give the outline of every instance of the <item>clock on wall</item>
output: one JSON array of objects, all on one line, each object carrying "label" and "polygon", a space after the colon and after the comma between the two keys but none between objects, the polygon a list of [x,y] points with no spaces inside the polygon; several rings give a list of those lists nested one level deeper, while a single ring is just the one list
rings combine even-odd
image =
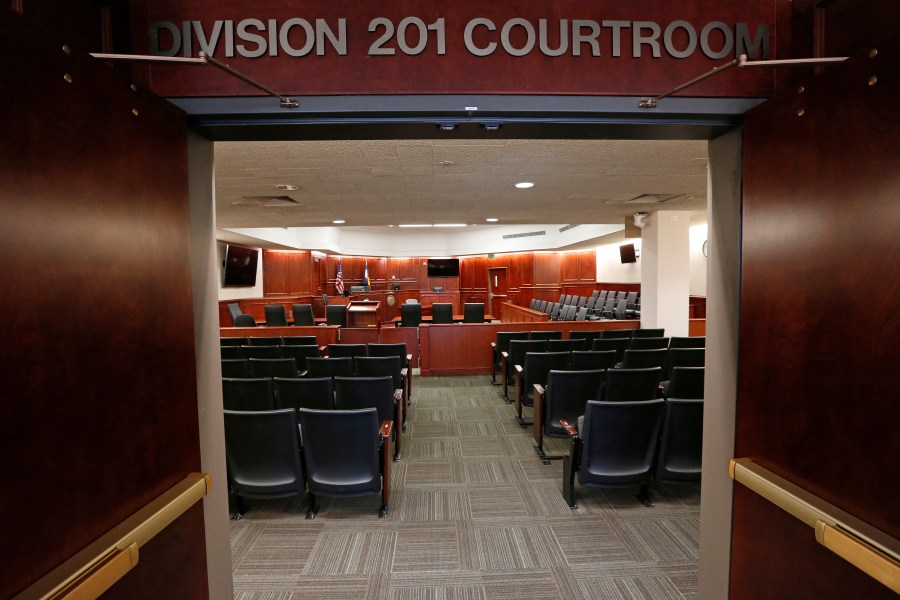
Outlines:
[{"label": "clock on wall", "polygon": [[708,257],[708,240],[705,240],[702,245],[702,253],[704,257]]}]

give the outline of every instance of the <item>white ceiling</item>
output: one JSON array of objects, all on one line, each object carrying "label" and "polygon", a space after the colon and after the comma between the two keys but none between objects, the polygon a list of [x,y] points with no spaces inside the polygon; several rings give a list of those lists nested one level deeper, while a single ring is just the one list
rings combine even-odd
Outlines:
[{"label": "white ceiling", "polygon": [[[346,219],[345,227],[371,227],[373,231],[403,223],[455,223],[484,224],[487,217],[500,218],[499,225],[560,223],[622,225],[635,211],[674,210],[702,211],[706,209],[707,141],[534,140],[391,140],[365,141],[216,142],[216,217],[220,228],[301,227],[332,226],[333,219]],[[261,207],[245,197],[288,195],[300,205]],[[679,195],[663,203],[627,201],[644,194]],[[527,191],[514,188],[515,182],[531,181],[536,185]],[[295,191],[279,190],[278,185],[297,186]]]}]

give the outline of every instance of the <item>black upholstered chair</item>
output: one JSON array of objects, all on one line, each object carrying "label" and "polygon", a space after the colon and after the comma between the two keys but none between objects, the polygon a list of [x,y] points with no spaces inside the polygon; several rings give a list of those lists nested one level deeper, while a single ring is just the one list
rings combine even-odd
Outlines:
[{"label": "black upholstered chair", "polygon": [[585,487],[613,488],[639,486],[640,490],[638,497],[646,506],[651,506],[649,491],[665,401],[658,399],[632,402],[610,402],[588,401],[577,431],[567,422],[561,423],[573,440],[571,455],[564,458],[563,496],[571,508],[577,508],[575,497],[575,477]]},{"label": "black upholstered chair", "polygon": [[401,358],[401,372],[405,386],[405,391],[406,407],[410,403],[412,387],[412,369],[409,362],[412,360],[412,355],[407,352],[407,347],[405,342],[399,343],[371,343],[367,344],[367,349],[368,357],[373,358],[395,356]]},{"label": "black upholstered chair", "polygon": [[222,377],[227,378],[249,378],[251,375],[249,361],[246,359],[225,359],[221,361]]},{"label": "black upholstered chair", "polygon": [[389,421],[393,423],[394,445],[394,462],[399,461],[401,456],[401,433],[399,427],[402,417],[401,411],[402,389],[396,388],[393,379],[390,375],[367,377],[338,377],[334,378],[335,400],[335,409],[340,410],[349,410],[373,407],[377,409],[379,422]]},{"label": "black upholstered chair", "polygon": [[545,456],[543,448],[543,436],[566,437],[567,433],[560,423],[562,419],[574,424],[585,411],[585,405],[588,400],[596,400],[599,396],[604,377],[604,370],[551,370],[548,375],[546,386],[536,386],[534,394],[534,436],[538,453],[545,462],[553,457]]},{"label": "black upholstered chair", "polygon": [[526,352],[523,363],[514,364],[515,378],[515,397],[516,419],[523,428],[528,425],[522,418],[522,406],[533,406],[535,386],[546,386],[548,374],[552,370],[565,370],[568,366],[570,352]]},{"label": "black upholstered chair", "polygon": [[238,326],[236,321],[238,316],[242,314],[239,303],[230,303],[226,306],[230,316],[233,326]]},{"label": "black upholstered chair", "polygon": [[277,346],[283,344],[281,336],[252,336],[247,338],[249,346]]},{"label": "black upholstered chair", "polygon": [[661,373],[661,367],[638,369],[613,369],[607,370],[600,400],[611,402],[621,402],[651,400],[659,397],[658,387]]},{"label": "black upholstered chair", "polygon": [[335,406],[334,401],[333,382],[330,377],[318,378],[288,378],[274,377],[275,404],[277,409],[290,408],[295,409],[304,408],[320,410],[333,410]]},{"label": "black upholstered chair", "polygon": [[347,326],[347,305],[334,305],[330,304],[326,306],[326,325],[338,325],[343,327]]},{"label": "black upholstered chair", "polygon": [[631,340],[628,338],[607,338],[601,337],[594,340],[592,343],[591,349],[596,351],[613,350],[616,352],[617,358],[617,363],[623,360],[625,351],[628,347]]},{"label": "black upholstered chair", "polygon": [[694,336],[690,337],[672,337],[670,340],[670,348],[705,348],[705,336]]},{"label": "black upholstered chair", "polygon": [[259,378],[223,378],[222,382],[223,390],[223,406],[225,410],[238,411],[262,411],[275,409],[274,391],[272,378],[266,377]]},{"label": "black upholstered chair", "polygon": [[663,382],[670,380],[673,368],[677,366],[692,367],[705,367],[705,348],[670,348],[667,357],[667,363],[663,375]]},{"label": "black upholstered chair", "polygon": [[378,516],[386,517],[389,511],[390,483],[390,440],[392,425],[390,421],[379,422],[376,408],[344,411],[346,410],[323,411],[299,409],[297,413],[303,444],[303,459],[306,472],[310,506],[306,518],[314,518],[318,511],[316,495],[334,497],[353,497],[382,493],[382,501]]},{"label": "black upholstered chair", "polygon": [[246,314],[239,314],[234,317],[233,322],[235,327],[255,327],[258,325],[252,315]]},{"label": "black upholstered chair", "polygon": [[485,307],[484,303],[467,303],[464,304],[463,321],[465,323],[485,323]]},{"label": "black upholstered chair", "polygon": [[241,351],[246,358],[267,358],[272,359],[279,358],[283,358],[282,346],[278,345],[273,345],[269,346],[242,346]]},{"label": "black upholstered chair", "polygon": [[266,323],[266,326],[287,326],[287,317],[284,305],[278,304],[276,305],[265,305],[264,307]]},{"label": "black upholstered chair", "polygon": [[590,349],[592,345],[593,340],[599,338],[601,332],[597,331],[570,331],[568,335],[568,339],[585,339],[585,349]]},{"label": "black upholstered chair", "polygon": [[331,358],[340,358],[349,357],[366,356],[366,344],[328,344],[327,349],[327,355]]},{"label": "black upholstered chair", "polygon": [[691,399],[700,399],[704,398],[704,387],[705,367],[674,367],[668,385],[664,386],[662,392],[664,397],[668,398]]},{"label": "black upholstered chair", "polygon": [[239,520],[246,511],[245,498],[266,499],[303,495],[305,477],[301,459],[297,415],[293,409],[265,411],[224,411],[224,421],[227,470],[230,490],[237,500],[237,512],[232,517]]},{"label": "black upholstered chair", "polygon": [[220,346],[223,347],[239,346],[244,345],[249,345],[249,340],[245,337],[220,337]]},{"label": "black upholstered chair", "polygon": [[595,351],[592,350],[588,351],[572,351],[570,361],[570,370],[604,370],[612,368],[617,364],[617,355],[615,350]]},{"label": "black upholstered chair", "polygon": [[453,307],[452,303],[434,303],[432,306],[432,324],[446,324],[453,323]]},{"label": "black upholstered chair", "polygon": [[220,349],[221,359],[238,359],[245,358],[242,349],[238,346],[221,346]]},{"label": "black upholstered chair", "polygon": [[400,308],[401,312],[401,320],[399,324],[400,327],[417,327],[421,324],[422,318],[422,307],[420,303],[410,304],[403,303]]},{"label": "black upholstered chair", "polygon": [[251,377],[298,377],[298,372],[296,362],[290,358],[264,359],[249,358]]},{"label": "black upholstered chair", "polygon": [[666,402],[654,479],[660,483],[698,483],[701,478],[703,419],[703,399],[682,399],[670,398]]},{"label": "black upholstered chair", "polygon": [[342,358],[333,358],[307,357],[306,362],[306,377],[315,378],[343,376],[348,377],[353,376],[353,359],[348,357]]},{"label": "black upholstered chair", "polygon": [[667,349],[669,345],[669,339],[665,337],[637,337],[631,339],[628,348],[634,350],[661,349]]},{"label": "black upholstered chair", "polygon": [[496,379],[496,372],[502,368],[501,357],[503,352],[507,352],[511,340],[529,340],[529,332],[525,331],[520,332],[497,332],[496,337],[496,341],[491,343],[493,357],[492,376],[492,383],[495,385],[501,385]]},{"label": "black upholstered chair", "polygon": [[625,351],[622,363],[622,368],[629,369],[636,369],[652,367],[660,367],[661,373],[666,364],[668,349],[663,348],[657,349],[635,350],[630,349]]},{"label": "black upholstered chair", "polygon": [[665,337],[665,328],[655,328],[651,329],[635,329],[632,334],[632,338],[661,338]]},{"label": "black upholstered chair", "polygon": [[558,340],[562,339],[562,330],[542,330],[538,331],[529,331],[529,340]]},{"label": "black upholstered chair", "polygon": [[601,331],[600,339],[617,338],[628,338],[630,339],[633,335],[633,329],[609,329]]},{"label": "black upholstered chair", "polygon": [[305,336],[284,336],[282,339],[284,346],[318,346],[317,336],[313,335],[307,335]]},{"label": "black upholstered chair", "polygon": [[320,348],[315,345],[305,345],[289,346],[282,346],[282,354],[284,358],[294,358],[298,372],[307,371],[306,359],[311,357],[316,358],[321,358]]},{"label": "black upholstered chair", "polygon": [[311,326],[315,324],[314,317],[311,304],[292,304],[292,308],[293,326]]},{"label": "black upholstered chair", "polygon": [[547,348],[547,340],[538,339],[536,340],[520,340],[514,339],[509,341],[509,348],[507,352],[501,354],[501,370],[503,382],[503,395],[509,402],[508,388],[515,384],[515,373],[514,364],[523,365],[526,352],[546,352]]},{"label": "black upholstered chair", "polygon": [[408,395],[406,395],[409,372],[403,365],[404,359],[396,355],[368,357],[357,357],[353,359],[354,374],[358,377],[378,377],[388,375],[392,377],[394,388],[401,391],[401,398],[402,420],[397,424],[402,430],[406,431]]},{"label": "black upholstered chair", "polygon": [[586,350],[585,341],[586,340],[574,338],[572,339],[564,339],[566,340],[554,339],[548,340],[548,352],[570,352],[578,350]]}]

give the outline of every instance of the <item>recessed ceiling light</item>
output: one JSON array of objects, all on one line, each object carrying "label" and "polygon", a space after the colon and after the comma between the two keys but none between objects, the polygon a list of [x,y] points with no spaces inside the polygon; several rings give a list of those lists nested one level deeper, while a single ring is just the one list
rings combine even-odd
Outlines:
[{"label": "recessed ceiling light", "polygon": [[286,184],[279,184],[274,187],[277,189],[287,191],[294,191],[298,189],[296,185]]},{"label": "recessed ceiling light", "polygon": [[485,220],[488,222],[498,222],[498,219],[496,218],[486,218]]},{"label": "recessed ceiling light", "polygon": [[515,187],[521,189],[525,189],[530,188],[534,186],[534,183],[530,182],[520,182],[515,184]]},{"label": "recessed ceiling light", "polygon": [[333,223],[336,224],[343,224],[347,221],[340,219],[336,220],[333,220]]}]

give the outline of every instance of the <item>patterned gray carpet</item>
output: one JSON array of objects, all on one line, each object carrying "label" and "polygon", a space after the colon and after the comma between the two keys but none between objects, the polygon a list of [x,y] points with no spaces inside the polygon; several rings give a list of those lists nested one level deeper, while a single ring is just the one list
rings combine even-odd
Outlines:
[{"label": "patterned gray carpet", "polygon": [[[351,499],[320,499],[321,511],[315,520],[305,520],[305,500],[250,501],[244,520],[231,522],[235,598],[242,600],[391,600],[696,599],[699,526],[699,487],[653,486],[653,508],[646,508],[634,497],[635,491],[576,490],[580,509],[570,510],[561,495],[562,461],[544,466],[533,451],[531,433],[514,422],[512,405],[506,404],[488,376],[416,378],[402,461],[393,464],[390,517],[378,519],[380,496]],[[568,440],[547,439],[544,447],[551,456],[568,453]]]}]

